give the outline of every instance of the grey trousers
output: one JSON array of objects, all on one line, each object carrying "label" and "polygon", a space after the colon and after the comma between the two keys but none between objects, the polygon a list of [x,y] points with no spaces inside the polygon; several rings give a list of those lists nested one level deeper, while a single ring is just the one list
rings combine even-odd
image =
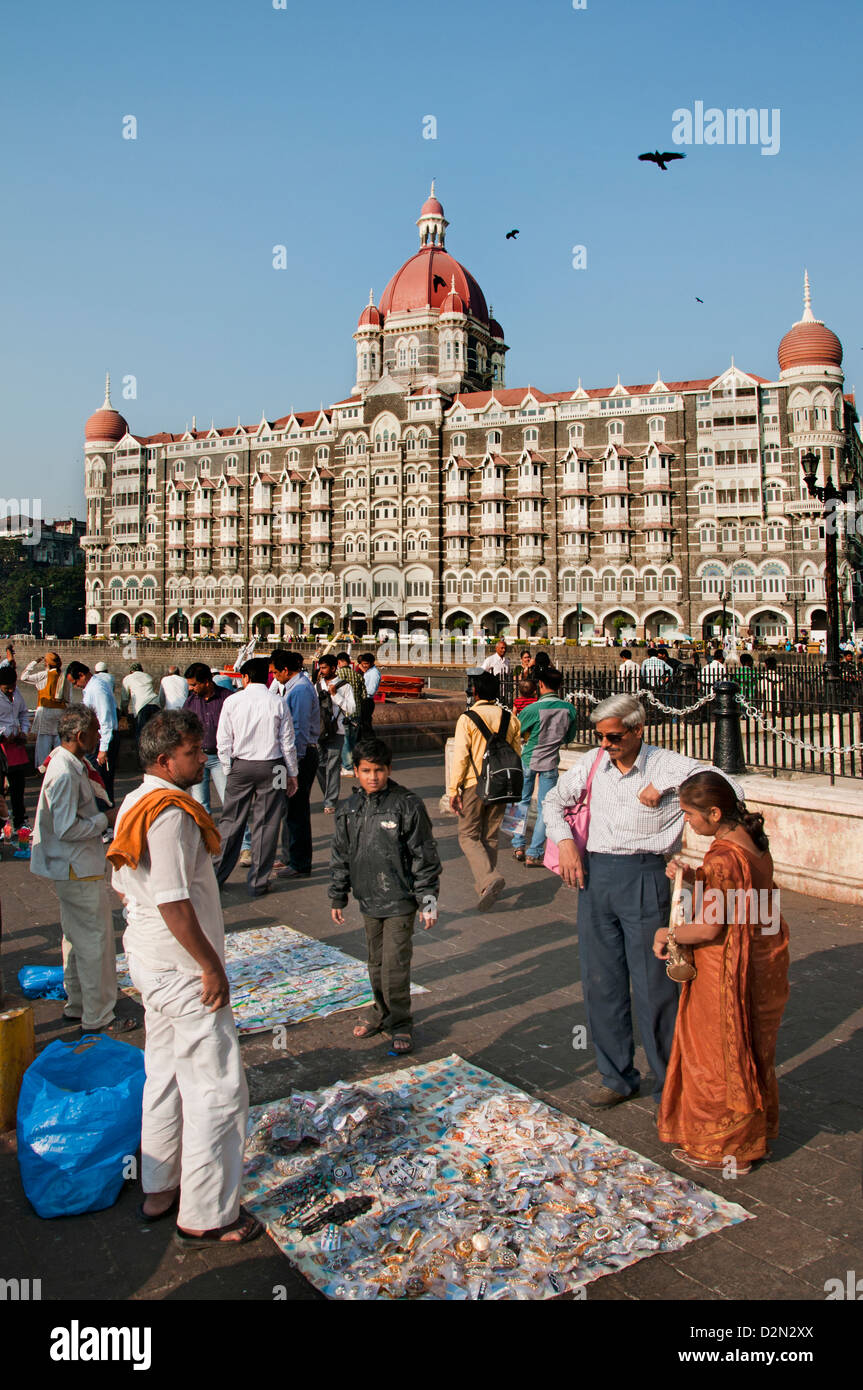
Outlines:
[{"label": "grey trousers", "polygon": [[613,855],[587,853],[587,887],[579,893],[577,918],[582,982],[590,1033],[596,1053],[598,1070],[606,1087],[626,1096],[640,1087],[640,1073],[635,1069],[632,1006],[634,1002],[640,1037],[656,1082],[655,1095],[661,1095],[674,1032],[680,987],[668,978],[664,964],[653,955],[652,946],[656,929],[669,925],[670,887],[662,855]]},{"label": "grey trousers", "polygon": [[256,761],[237,759],[233,763],[228,777],[219,828],[222,839],[221,853],[214,866],[220,888],[229,877],[238,860],[247,819],[251,816],[252,863],[247,878],[250,893],[266,888],[275,858],[278,836],[285,809],[285,787],[286,769],[283,761]]},{"label": "grey trousers", "polygon": [[369,1021],[384,1031],[411,1034],[412,1028],[410,981],[410,970],[412,955],[412,942],[416,913],[415,909],[406,915],[380,918],[362,915],[367,941],[369,977],[375,1002],[370,1011]]},{"label": "grey trousers", "polygon": [[331,737],[324,745],[319,744],[319,762],[317,770],[317,779],[324,796],[324,807],[335,807],[339,799],[342,749],[345,735],[339,734]]}]

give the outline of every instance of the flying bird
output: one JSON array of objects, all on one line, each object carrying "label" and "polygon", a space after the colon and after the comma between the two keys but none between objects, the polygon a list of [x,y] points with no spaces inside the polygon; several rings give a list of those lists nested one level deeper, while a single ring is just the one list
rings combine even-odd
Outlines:
[{"label": "flying bird", "polygon": [[435,275],[433,279],[433,289],[435,290],[446,287],[446,280],[441,275]]},{"label": "flying bird", "polygon": [[519,234],[519,229],[513,229],[506,233],[506,239],[512,239],[516,238]]},{"label": "flying bird", "polygon": [[667,161],[684,159],[687,155],[676,152],[670,152],[660,153],[658,150],[652,153],[643,153],[637,157],[641,161],[653,162],[662,170],[667,172]]},{"label": "flying bird", "polygon": [[700,298],[696,296],[695,298],[697,303],[698,302],[702,304],[703,304],[704,301]]}]

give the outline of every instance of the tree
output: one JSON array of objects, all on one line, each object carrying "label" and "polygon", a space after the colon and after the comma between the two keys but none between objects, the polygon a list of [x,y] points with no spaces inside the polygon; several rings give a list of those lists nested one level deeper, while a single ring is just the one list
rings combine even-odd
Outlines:
[{"label": "tree", "polygon": [[[46,610],[45,631],[63,637],[77,636],[85,631],[84,612],[85,595],[83,562],[78,562],[73,566],[37,565],[27,556],[26,549],[18,540],[0,540],[0,631],[21,632],[29,630],[30,593],[36,594],[35,603],[39,604],[38,591],[44,589]],[[37,613],[36,631],[41,626]]]}]

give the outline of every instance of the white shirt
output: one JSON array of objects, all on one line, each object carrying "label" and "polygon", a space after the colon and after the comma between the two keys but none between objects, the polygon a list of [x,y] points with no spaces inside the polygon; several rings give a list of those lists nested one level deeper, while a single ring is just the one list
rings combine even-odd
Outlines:
[{"label": "white shirt", "polygon": [[95,712],[99,725],[99,752],[106,752],[112,737],[118,728],[117,709],[113,694],[104,681],[97,675],[92,675],[82,692],[82,703]]},{"label": "white shirt", "polygon": [[297,762],[293,722],[284,700],[273,697],[265,684],[250,682],[248,686],[228,698],[223,705],[217,733],[217,749],[219,760],[226,771],[230,771],[231,760],[266,761],[284,760],[289,776],[297,776]]},{"label": "white shirt", "polygon": [[41,788],[34,821],[30,865],[31,872],[39,876],[59,880],[69,880],[71,868],[78,879],[105,874],[105,850],[101,837],[108,825],[107,816],[99,810],[93,786],[83,762],[61,745],[51,755]]},{"label": "white shirt", "polygon": [[[159,911],[159,905],[190,900],[202,931],[224,964],[224,922],[214,867],[195,818],[180,808],[171,806],[161,813],[148,831],[147,848],[135,871],[126,866],[113,871],[112,886],[127,899],[128,918],[123,940],[126,951],[146,969],[158,972],[173,969],[189,974],[201,975],[201,967],[171,933]],[[121,827],[124,814],[146,793],[165,788],[175,791],[180,789],[160,778],[145,773],[142,784],[125,797],[119,810],[115,830]]]},{"label": "white shirt", "polygon": [[132,715],[136,717],[142,709],[148,705],[158,703],[158,698],[153,679],[149,674],[143,671],[130,672],[123,680],[121,700],[124,706],[129,702]]},{"label": "white shirt", "polygon": [[356,703],[353,691],[347,683],[331,692],[327,683],[322,677],[317,684],[318,697],[329,695],[333,705],[336,724],[336,732],[343,735],[346,731],[345,717],[353,718],[356,714]]},{"label": "white shirt", "polygon": [[[720,771],[689,757],[644,743],[634,764],[625,774],[620,772],[605,752],[585,754],[573,768],[563,774],[543,801],[543,816],[548,836],[557,844],[573,837],[564,816],[564,808],[575,803],[584,787],[591,767],[598,756],[602,759],[591,785],[588,852],[619,855],[653,853],[665,856],[675,853],[680,846],[684,821],[677,790],[682,782],[696,771]],[[656,808],[644,806],[637,800],[638,794],[651,783],[659,792],[666,793]],[[742,789],[730,777],[726,779],[742,799]]]},{"label": "white shirt", "polygon": [[726,663],[722,661],[714,660],[708,664],[701,674],[701,684],[705,687],[711,687],[718,681],[724,681],[728,679],[728,669]]},{"label": "white shirt", "polygon": [[31,717],[20,691],[15,688],[10,699],[4,692],[0,692],[0,736],[7,737],[14,734],[21,733],[26,734],[30,728]]},{"label": "white shirt", "polygon": [[672,667],[658,656],[650,656],[642,664],[640,674],[642,679],[649,682],[664,679],[672,674]]},{"label": "white shirt", "polygon": [[483,661],[482,670],[489,671],[499,677],[510,673],[510,660],[506,657],[501,657],[496,651],[490,656]]},{"label": "white shirt", "polygon": [[628,658],[620,663],[619,670],[620,675],[628,679],[639,676],[639,666],[632,658]]},{"label": "white shirt", "polygon": [[188,695],[188,683],[184,677],[176,673],[164,676],[160,683],[160,691],[159,700],[163,708],[167,710],[176,710],[182,708]]}]

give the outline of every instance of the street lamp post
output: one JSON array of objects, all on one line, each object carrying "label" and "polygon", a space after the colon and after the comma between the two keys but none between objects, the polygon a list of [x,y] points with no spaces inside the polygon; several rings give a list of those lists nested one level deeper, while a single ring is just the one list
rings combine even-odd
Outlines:
[{"label": "street lamp post", "polygon": [[726,608],[729,601],[732,597],[731,593],[727,587],[724,587],[721,596],[722,611],[721,622],[722,637],[724,642],[727,629],[727,625]]},{"label": "street lamp post", "polygon": [[837,538],[838,522],[837,511],[838,503],[845,500],[845,492],[836,487],[828,471],[824,485],[817,484],[817,471],[820,460],[813,450],[809,450],[801,457],[804,479],[809,495],[822,503],[822,517],[825,527],[825,591],[827,622],[825,673],[830,681],[839,681],[839,608]]}]

